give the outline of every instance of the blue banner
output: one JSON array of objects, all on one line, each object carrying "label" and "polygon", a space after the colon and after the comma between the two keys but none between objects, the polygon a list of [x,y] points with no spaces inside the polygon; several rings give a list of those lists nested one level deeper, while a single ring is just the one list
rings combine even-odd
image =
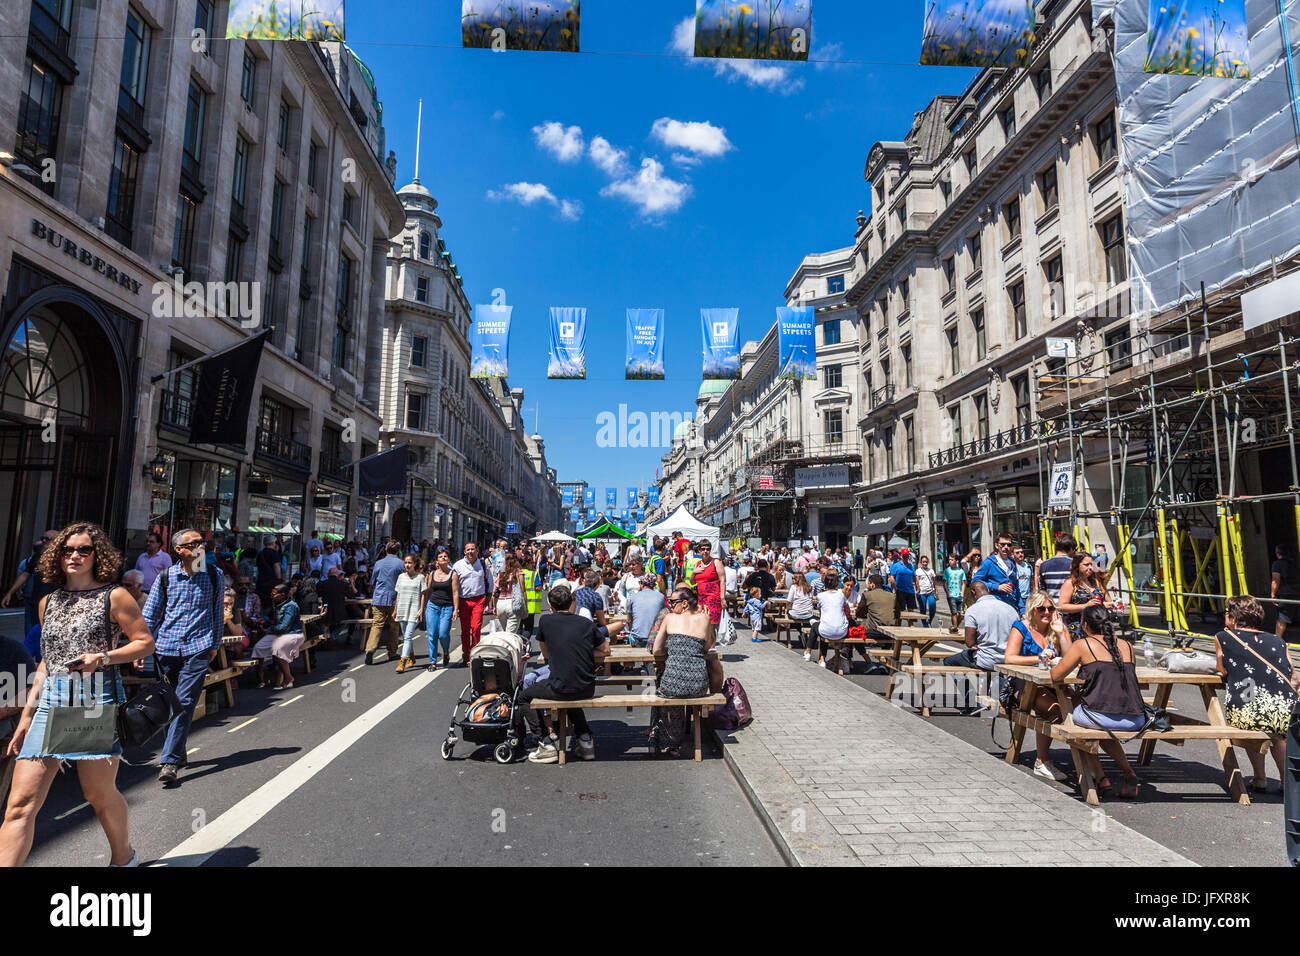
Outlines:
[{"label": "blue banner", "polygon": [[638,495],[638,489],[634,487],[628,487],[627,502],[629,506],[635,506]]},{"label": "blue banner", "polygon": [[570,510],[570,520],[577,522],[579,519],[579,509],[576,507],[572,507]]},{"label": "blue banner", "polygon": [[606,488],[606,503],[608,507],[614,507],[617,503],[617,492],[615,488]]},{"label": "blue banner", "polygon": [[808,1],[782,4],[782,0],[752,0],[745,4],[737,4],[727,0],[698,0],[694,28],[694,56],[711,57],[793,60],[808,61],[812,28],[812,3]]},{"label": "blue banner", "polygon": [[660,492],[658,486],[653,486],[648,489],[649,503],[652,507],[657,507],[660,502]]},{"label": "blue banner", "polygon": [[595,493],[594,488],[588,487],[584,489],[584,504],[586,508],[590,509],[594,508],[595,502]]},{"label": "blue banner", "polygon": [[703,379],[740,379],[739,357],[738,308],[717,308],[712,309],[701,309],[701,316],[703,343]]},{"label": "blue banner", "polygon": [[472,358],[469,377],[478,379],[503,378],[508,377],[508,345],[512,306],[500,305],[476,305],[474,321],[471,330]]},{"label": "blue banner", "polygon": [[563,506],[570,506],[574,504],[574,488],[567,486],[562,489],[562,502]]},{"label": "blue banner", "polygon": [[551,329],[548,379],[572,380],[585,378],[585,334],[586,308],[564,308],[552,307],[551,311]]},{"label": "blue banner", "polygon": [[645,509],[639,507],[636,511],[636,520],[639,522],[645,522]]},{"label": "blue banner", "polygon": [[1035,4],[1017,0],[931,0],[926,5],[920,63],[927,65],[978,67],[1026,68],[1034,57],[1038,31],[1035,21]]},{"label": "blue banner", "polygon": [[629,509],[624,507],[621,511],[620,516],[621,520],[625,522],[629,519]]},{"label": "blue banner", "polygon": [[663,356],[664,332],[664,309],[627,309],[627,341],[626,380],[662,380],[666,377]]},{"label": "blue banner", "polygon": [[816,380],[815,312],[812,307],[779,307],[777,311],[779,346],[778,379],[806,381]]},{"label": "blue banner", "polygon": [[322,0],[309,5],[316,9],[308,12],[303,9],[307,4],[282,3],[278,8],[272,3],[269,10],[264,0],[231,0],[228,10],[225,35],[227,39],[248,38],[271,40],[338,42],[345,40],[345,0]]}]

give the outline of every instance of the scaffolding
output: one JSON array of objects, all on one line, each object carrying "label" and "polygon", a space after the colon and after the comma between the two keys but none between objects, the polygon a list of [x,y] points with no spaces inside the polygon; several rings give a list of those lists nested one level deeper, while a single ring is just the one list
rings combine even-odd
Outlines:
[{"label": "scaffolding", "polygon": [[[1300,473],[1297,468],[1295,416],[1300,414],[1300,313],[1247,331],[1242,323],[1241,294],[1300,266],[1297,259],[1207,298],[1160,318],[1122,340],[1109,341],[1074,358],[1049,363],[1045,373],[1037,375],[1040,484],[1053,465],[1073,464],[1070,508],[1052,509],[1044,487],[1039,524],[1043,556],[1053,554],[1053,533],[1068,529],[1083,548],[1093,551],[1088,519],[1109,522],[1118,545],[1107,578],[1121,574],[1120,594],[1128,597],[1128,626],[1135,631],[1166,632],[1177,645],[1205,635],[1192,628],[1191,613],[1204,625],[1232,596],[1251,593],[1269,602],[1271,574],[1258,575],[1258,553],[1243,545],[1245,519],[1250,519],[1252,535],[1300,554]],[[1144,627],[1139,620],[1138,604],[1160,610],[1164,628]],[[1147,565],[1135,560],[1150,541]],[[1277,605],[1298,605],[1300,600],[1279,598]],[[1269,451],[1274,465],[1265,473],[1264,462]]]}]

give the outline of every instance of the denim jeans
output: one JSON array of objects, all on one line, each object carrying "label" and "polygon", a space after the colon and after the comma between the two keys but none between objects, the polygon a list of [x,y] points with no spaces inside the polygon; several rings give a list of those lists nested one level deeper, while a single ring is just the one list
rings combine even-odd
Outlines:
[{"label": "denim jeans", "polygon": [[936,596],[934,592],[926,594],[919,594],[917,598],[920,607],[920,611],[928,615],[925,625],[928,628],[932,623],[936,613]]},{"label": "denim jeans", "polygon": [[429,658],[431,663],[437,659],[437,647],[441,647],[442,656],[445,661],[449,657],[450,649],[450,634],[453,616],[453,606],[449,605],[442,607],[429,603],[426,609],[426,627]]},{"label": "denim jeans", "polygon": [[164,743],[160,754],[159,763],[181,765],[186,761],[187,741],[199,695],[204,692],[204,680],[210,663],[210,651],[205,650],[185,657],[159,655],[163,675],[173,686],[182,707],[181,713],[176,716],[168,726]]},{"label": "denim jeans", "polygon": [[413,656],[413,642],[414,636],[419,624],[418,618],[401,623],[403,636],[400,654],[400,659],[404,660]]},{"label": "denim jeans", "polygon": [[975,648],[968,648],[943,660],[943,666],[954,666],[977,667],[975,656]]}]

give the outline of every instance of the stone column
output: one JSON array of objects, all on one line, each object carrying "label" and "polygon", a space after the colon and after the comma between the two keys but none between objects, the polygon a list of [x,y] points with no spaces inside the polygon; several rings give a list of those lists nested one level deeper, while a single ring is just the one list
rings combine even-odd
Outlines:
[{"label": "stone column", "polygon": [[977,500],[980,513],[980,525],[981,529],[979,547],[985,558],[991,554],[993,527],[992,496],[988,484],[984,482],[977,485]]},{"label": "stone column", "polygon": [[920,517],[919,536],[919,546],[920,554],[930,554],[932,559],[932,567],[936,566],[941,557],[935,554],[936,543],[933,537],[933,530],[930,512],[928,496],[919,496],[917,500],[917,506]]}]

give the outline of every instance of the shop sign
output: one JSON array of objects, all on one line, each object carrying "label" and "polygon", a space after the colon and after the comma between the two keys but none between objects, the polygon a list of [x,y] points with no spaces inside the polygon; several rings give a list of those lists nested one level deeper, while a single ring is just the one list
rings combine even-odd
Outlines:
[{"label": "shop sign", "polygon": [[137,295],[142,283],[126,273],[122,272],[102,258],[83,248],[79,248],[75,242],[53,228],[33,218],[31,225],[33,235],[48,242],[85,267],[105,276],[109,281],[129,290]]}]

